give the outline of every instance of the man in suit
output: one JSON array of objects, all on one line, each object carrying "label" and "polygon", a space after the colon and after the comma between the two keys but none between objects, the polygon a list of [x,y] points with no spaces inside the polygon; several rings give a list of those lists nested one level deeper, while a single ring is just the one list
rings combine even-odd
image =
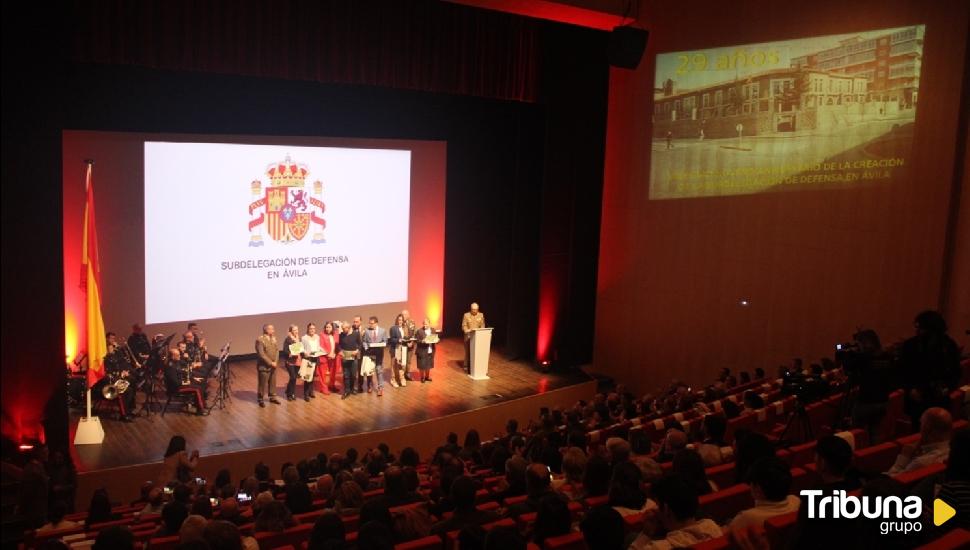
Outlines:
[{"label": "man in suit", "polygon": [[[387,338],[386,330],[378,326],[378,318],[375,316],[369,316],[368,327],[364,332],[362,340],[362,344],[364,349],[364,355],[371,358],[374,363],[374,374],[367,376],[368,386],[368,394],[373,390],[374,375],[376,376],[377,382],[377,395],[380,397],[383,393],[383,360]],[[378,346],[371,346],[374,344],[381,344]]]},{"label": "man in suit", "polygon": [[481,328],[485,328],[484,314],[479,311],[479,305],[476,303],[471,303],[469,312],[464,313],[462,320],[462,331],[464,335],[464,348],[465,352],[464,365],[465,369],[470,372],[470,342],[473,330]]},{"label": "man in suit", "polygon": [[280,350],[273,325],[268,324],[263,326],[263,334],[257,338],[255,345],[257,356],[258,382],[257,395],[259,407],[266,407],[263,399],[264,393],[268,394],[270,402],[274,404],[281,404],[276,397],[276,389],[275,376],[278,363]]}]

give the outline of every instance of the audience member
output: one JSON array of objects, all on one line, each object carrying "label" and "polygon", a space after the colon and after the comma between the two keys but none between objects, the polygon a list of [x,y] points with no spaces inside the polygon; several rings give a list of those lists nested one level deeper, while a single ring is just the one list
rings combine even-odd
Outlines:
[{"label": "audience member", "polygon": [[309,539],[307,550],[320,550],[335,542],[337,542],[342,545],[345,539],[345,526],[340,516],[334,513],[327,512],[320,516],[315,523]]},{"label": "audience member", "polygon": [[92,550],[133,550],[135,546],[134,536],[131,530],[125,526],[112,526],[101,530],[98,534],[92,547]]},{"label": "audience member", "polygon": [[162,523],[153,536],[160,537],[174,536],[179,534],[182,524],[189,514],[188,509],[182,502],[174,501],[165,505],[162,511]]},{"label": "audience member", "polygon": [[38,528],[38,531],[51,531],[74,528],[80,525],[76,522],[63,519],[67,512],[67,506],[64,501],[58,500],[53,502],[48,512],[48,523]]},{"label": "audience member", "polygon": [[800,503],[799,497],[790,494],[792,479],[789,465],[777,457],[765,457],[755,462],[749,469],[747,478],[755,505],[751,508],[741,512],[729,523],[728,528],[732,530],[746,529],[755,526],[761,526],[766,519],[798,510]]},{"label": "audience member", "polygon": [[544,464],[538,463],[532,463],[527,467],[526,474],[526,479],[527,499],[523,502],[512,505],[506,511],[509,516],[517,516],[524,513],[537,512],[540,499],[550,492],[550,473],[548,468]]},{"label": "audience member", "polygon": [[479,510],[475,508],[476,487],[474,481],[468,476],[460,476],[451,483],[450,492],[450,499],[454,506],[454,511],[451,517],[440,521],[431,527],[431,534],[441,534],[460,529],[468,525],[479,525],[500,519],[496,512]]},{"label": "audience member", "polygon": [[820,487],[827,495],[836,490],[852,491],[861,487],[858,476],[850,475],[850,468],[852,460],[852,450],[850,444],[844,439],[834,435],[829,435],[818,439],[816,446],[816,470],[821,480]]},{"label": "audience member", "polygon": [[93,525],[110,521],[121,519],[120,515],[112,512],[112,505],[106,489],[100,488],[93,493],[88,509],[88,514],[85,521],[85,527],[89,527]]},{"label": "audience member", "polygon": [[622,550],[624,546],[624,523],[621,515],[612,506],[599,506],[590,510],[580,524],[580,529],[583,534],[587,547],[602,550]]},{"label": "audience member", "polygon": [[[721,536],[723,530],[711,519],[697,519],[698,497],[693,483],[679,475],[673,474],[658,481],[652,485],[652,496],[658,506],[655,521],[646,522],[644,529],[632,542],[628,548],[635,550],[664,550],[690,546],[699,542]],[[667,534],[662,538],[658,537],[659,527]]]},{"label": "audience member", "polygon": [[764,435],[746,430],[737,430],[735,434],[734,448],[736,476],[736,482],[743,482],[747,476],[747,470],[753,463],[762,458],[775,456],[775,449],[769,440]]},{"label": "audience member", "polygon": [[261,507],[259,512],[254,521],[254,532],[281,532],[296,524],[290,512],[283,503],[274,499]]},{"label": "audience member", "polygon": [[679,474],[693,483],[696,491],[699,496],[708,494],[718,490],[717,484],[707,478],[703,460],[700,455],[696,451],[689,449],[684,449],[676,454],[673,460],[672,469],[673,472]]},{"label": "audience member", "polygon": [[541,547],[547,538],[563,535],[569,533],[571,529],[571,515],[566,500],[560,495],[553,493],[548,493],[540,499],[536,519],[533,530],[533,542]]},{"label": "audience member", "polygon": [[915,444],[905,445],[901,450],[895,462],[887,473],[891,475],[907,472],[933,464],[944,463],[949,455],[952,426],[952,417],[947,410],[937,407],[925,409],[920,420],[920,440]]},{"label": "audience member", "polygon": [[197,541],[204,540],[204,530],[207,524],[207,519],[200,515],[191,514],[183,521],[179,531],[179,538],[180,544],[184,544]]},{"label": "audience member", "polygon": [[641,485],[642,478],[640,469],[631,463],[625,462],[619,464],[614,468],[608,494],[608,504],[623,516],[639,513],[643,510],[647,502],[646,497],[642,490]]}]

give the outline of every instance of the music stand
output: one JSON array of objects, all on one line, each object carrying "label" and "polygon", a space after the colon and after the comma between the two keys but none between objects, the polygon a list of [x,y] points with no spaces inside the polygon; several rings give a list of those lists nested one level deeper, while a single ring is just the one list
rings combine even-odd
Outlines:
[{"label": "music stand", "polygon": [[216,397],[210,410],[217,408],[224,410],[227,404],[232,401],[231,392],[232,375],[230,366],[227,360],[228,359],[231,340],[223,348],[217,363],[213,370],[213,376],[218,377],[219,385],[217,392]]}]

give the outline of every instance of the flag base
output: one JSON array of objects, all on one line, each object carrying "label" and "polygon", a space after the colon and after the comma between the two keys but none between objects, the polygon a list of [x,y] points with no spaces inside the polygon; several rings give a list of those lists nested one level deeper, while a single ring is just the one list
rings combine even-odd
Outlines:
[{"label": "flag base", "polygon": [[82,417],[79,421],[76,432],[74,442],[75,445],[95,444],[102,444],[104,437],[104,431],[101,425],[99,417],[95,416],[91,417]]}]

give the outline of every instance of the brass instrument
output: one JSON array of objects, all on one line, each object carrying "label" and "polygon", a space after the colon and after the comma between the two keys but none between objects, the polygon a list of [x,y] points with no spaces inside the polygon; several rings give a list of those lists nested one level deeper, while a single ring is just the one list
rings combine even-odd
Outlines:
[{"label": "brass instrument", "polygon": [[103,386],[102,391],[102,396],[107,400],[112,400],[116,398],[121,394],[125,393],[130,388],[130,383],[125,377],[118,377],[117,379]]},{"label": "brass instrument", "polygon": [[[119,369],[114,372],[108,372],[109,382],[102,387],[102,396],[107,400],[113,400],[128,390],[131,384],[127,376],[122,376],[120,373],[128,369]],[[121,346],[116,347],[112,353],[118,353],[121,349],[121,355],[127,362],[131,363],[131,352],[126,343]]]},{"label": "brass instrument", "polygon": [[137,355],[132,351],[126,341],[122,341],[121,347],[124,351],[130,363],[137,369],[142,369],[143,365],[138,359]]}]

